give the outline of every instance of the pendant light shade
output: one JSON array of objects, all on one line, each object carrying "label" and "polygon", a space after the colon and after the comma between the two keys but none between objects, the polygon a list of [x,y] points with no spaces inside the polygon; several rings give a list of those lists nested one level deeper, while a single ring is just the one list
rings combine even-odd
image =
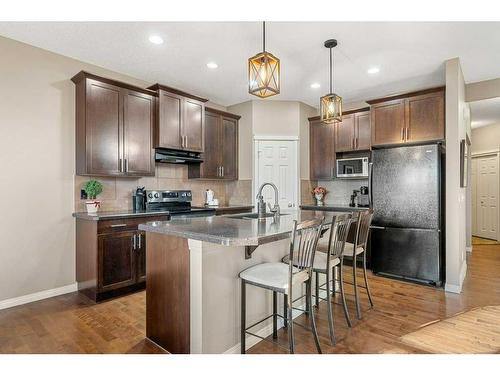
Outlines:
[{"label": "pendant light shade", "polygon": [[320,117],[322,122],[328,123],[334,123],[342,121],[342,98],[333,92],[333,67],[332,48],[338,45],[336,39],[329,39],[324,44],[326,48],[329,48],[330,52],[330,93],[320,98]]},{"label": "pendant light shade", "polygon": [[269,97],[280,93],[280,60],[272,54],[265,51],[265,22],[263,22],[263,51],[248,59],[248,77],[249,93],[256,96],[263,98]]}]

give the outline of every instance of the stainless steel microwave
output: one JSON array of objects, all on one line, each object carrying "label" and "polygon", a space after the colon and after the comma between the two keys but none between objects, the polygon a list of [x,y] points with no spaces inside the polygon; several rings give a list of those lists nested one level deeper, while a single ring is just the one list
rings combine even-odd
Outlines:
[{"label": "stainless steel microwave", "polygon": [[336,178],[368,178],[368,166],[369,164],[368,157],[361,157],[357,158],[351,158],[337,159],[336,164]]}]

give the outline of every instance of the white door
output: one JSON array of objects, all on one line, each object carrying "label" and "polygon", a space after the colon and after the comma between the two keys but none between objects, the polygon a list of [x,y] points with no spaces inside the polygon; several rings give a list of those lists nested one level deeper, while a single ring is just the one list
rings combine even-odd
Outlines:
[{"label": "white door", "polygon": [[477,169],[476,173],[477,179],[477,199],[476,203],[477,213],[477,235],[484,238],[494,239],[498,240],[498,191],[499,187],[498,180],[498,156],[488,156],[477,158]]},{"label": "white door", "polygon": [[[279,193],[278,199],[281,211],[297,209],[298,204],[297,197],[298,193],[297,152],[297,141],[271,140],[258,140],[256,145],[257,151],[255,187],[255,193],[257,193],[259,187],[266,182],[272,182],[277,186]],[[274,191],[271,186],[266,186],[263,191],[263,196],[265,201],[273,206],[275,198]]]},{"label": "white door", "polygon": [[477,221],[477,211],[478,213],[477,204],[478,200],[477,195],[477,166],[478,158],[472,158],[471,163],[471,202],[472,208],[471,206],[472,222],[472,235],[477,236],[479,235],[477,228],[478,228]]}]

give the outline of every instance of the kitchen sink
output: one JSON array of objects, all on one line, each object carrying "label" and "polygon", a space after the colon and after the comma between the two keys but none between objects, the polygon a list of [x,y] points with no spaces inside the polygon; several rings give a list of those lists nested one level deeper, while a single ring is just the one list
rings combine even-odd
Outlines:
[{"label": "kitchen sink", "polygon": [[[258,213],[244,213],[246,214],[241,214],[228,216],[229,218],[238,219],[245,219],[249,220],[254,219],[259,219],[258,217]],[[267,213],[264,215],[264,219],[266,218],[270,218],[274,217],[274,214],[272,213]],[[290,214],[279,214],[279,216],[285,216]]]}]

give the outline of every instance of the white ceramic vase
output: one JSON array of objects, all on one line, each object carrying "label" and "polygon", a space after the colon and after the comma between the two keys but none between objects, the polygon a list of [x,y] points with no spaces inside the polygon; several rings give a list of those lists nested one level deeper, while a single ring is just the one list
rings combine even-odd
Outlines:
[{"label": "white ceramic vase", "polygon": [[100,206],[100,204],[101,202],[97,200],[88,200],[90,201],[86,201],[86,203],[87,213],[90,215],[96,215]]},{"label": "white ceramic vase", "polygon": [[320,194],[322,193],[318,194],[315,194],[315,198],[317,202],[317,206],[323,206],[324,204],[323,197],[324,199],[324,194]]}]

